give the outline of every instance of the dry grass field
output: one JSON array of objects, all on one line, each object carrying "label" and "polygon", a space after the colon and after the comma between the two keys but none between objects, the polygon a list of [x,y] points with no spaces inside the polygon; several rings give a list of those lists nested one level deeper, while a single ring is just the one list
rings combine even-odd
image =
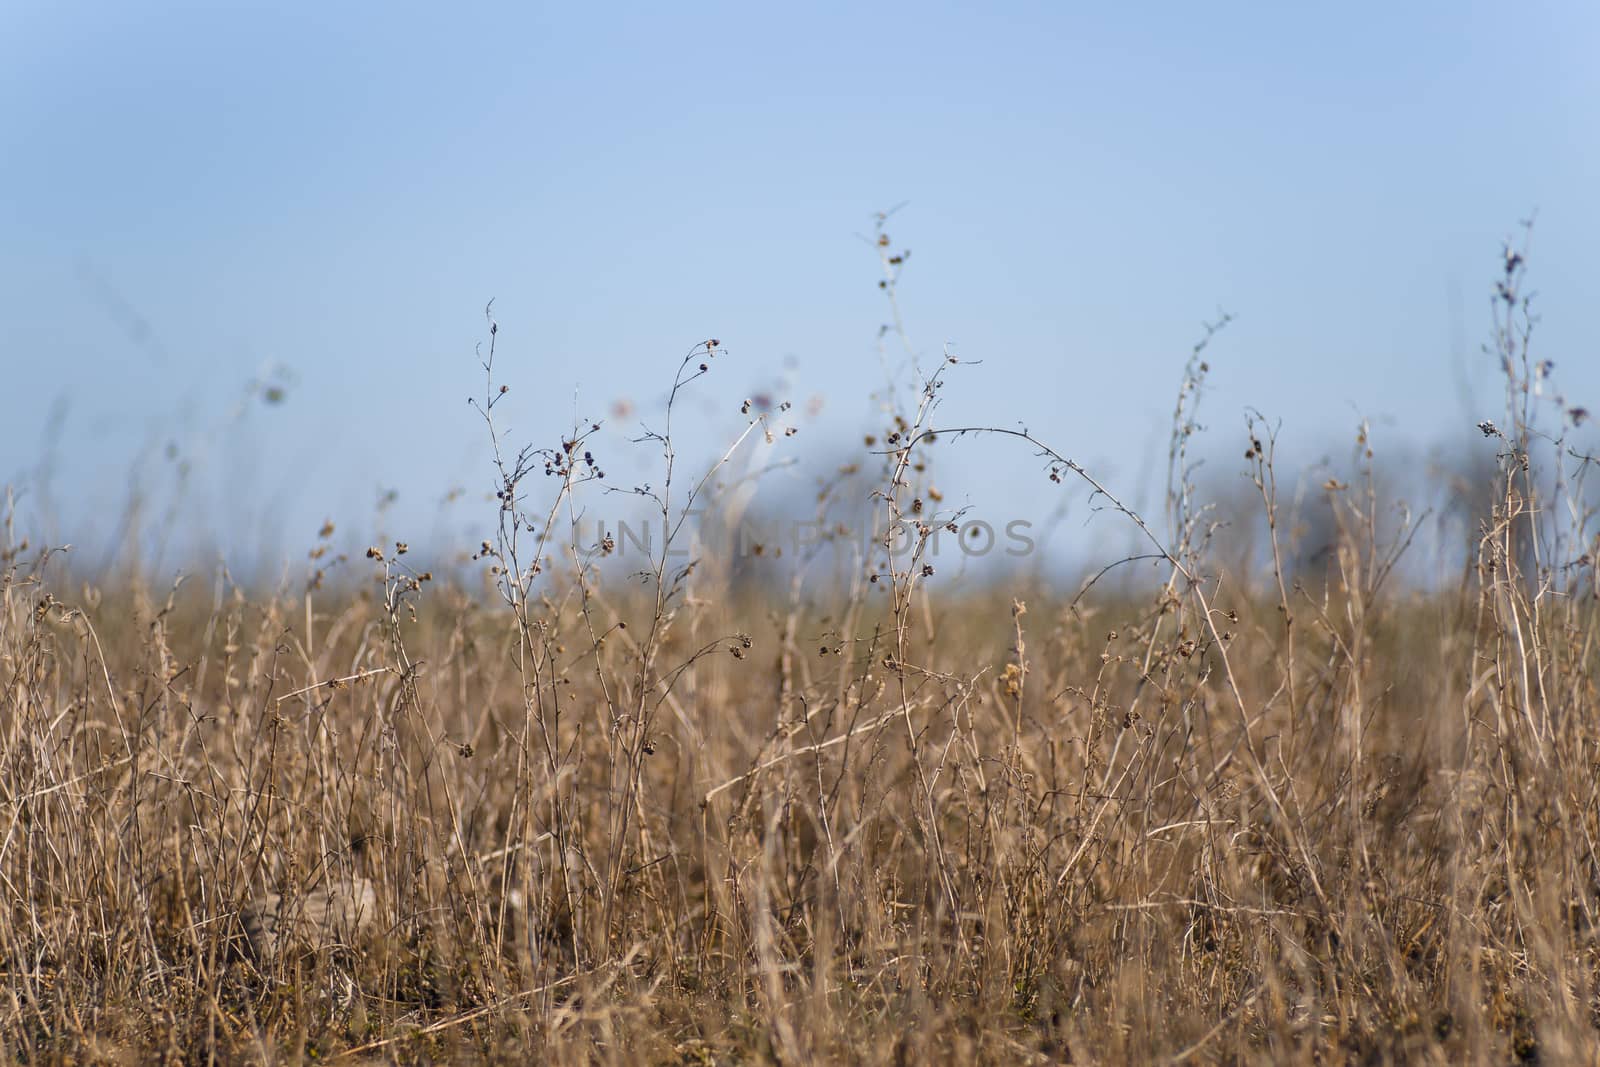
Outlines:
[{"label": "dry grass field", "polygon": [[[1206,366],[1198,349],[1180,383],[1165,514],[1135,516],[1113,493],[1096,495],[1097,528],[1131,529],[1143,557],[1083,589],[942,586],[927,540],[952,517],[926,491],[928,467],[981,432],[1038,466],[1041,493],[1095,474],[1012,430],[953,433],[935,418],[949,362],[911,389],[861,458],[883,526],[910,538],[904,552],[880,545],[841,582],[737,580],[726,560],[668,551],[619,571],[613,546],[572,536],[573,505],[602,490],[589,427],[519,452],[495,428],[498,381],[492,328],[477,407],[496,443],[499,502],[465,572],[483,579],[433,577],[392,540],[324,575],[334,549],[315,549],[304,582],[263,591],[215,570],[179,586],[134,574],[85,576],[9,524],[0,558],[0,1058],[31,1063],[1594,1063],[1600,1057],[1600,682],[1593,531],[1580,483],[1589,462],[1566,435],[1582,412],[1553,409],[1529,348],[1519,258],[1506,257],[1496,345],[1508,378],[1470,544],[1444,587],[1408,580],[1406,529],[1360,464],[1314,491],[1336,521],[1316,565],[1289,567],[1302,532],[1279,493],[1271,436],[1250,442],[1244,462],[1261,532],[1255,565],[1236,563],[1240,534],[1207,507],[1191,473],[1190,445]],[[686,545],[683,516],[719,475],[681,458],[667,420],[644,446],[659,452],[662,473],[642,502]],[[718,387],[719,344],[697,346],[680,368],[673,399]],[[781,419],[751,415],[749,435],[782,434]]]}]

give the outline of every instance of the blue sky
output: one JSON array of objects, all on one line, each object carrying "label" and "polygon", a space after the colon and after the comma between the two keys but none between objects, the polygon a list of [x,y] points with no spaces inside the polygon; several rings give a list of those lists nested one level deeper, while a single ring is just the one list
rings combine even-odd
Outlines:
[{"label": "blue sky", "polygon": [[[1600,408],[1600,7],[1590,3],[811,5],[92,4],[9,0],[0,15],[0,477],[39,498],[38,465],[48,453],[58,535],[82,542],[108,530],[130,487],[170,481],[166,448],[193,464],[182,520],[251,560],[303,549],[325,516],[366,532],[381,490],[399,491],[385,524],[423,541],[449,488],[464,485],[472,514],[488,484],[482,427],[464,401],[482,386],[474,358],[487,300],[495,298],[512,437],[551,442],[571,420],[634,405],[605,446],[620,479],[649,457],[624,441],[658,408],[679,357],[696,341],[717,336],[731,353],[695,394],[687,444],[705,456],[739,432],[742,397],[775,388],[801,411],[795,454],[841,453],[874,422],[875,334],[886,315],[866,234],[873,211],[907,201],[888,231],[913,253],[901,294],[915,347],[983,362],[959,369],[940,421],[1024,424],[1136,495],[1158,461],[1187,348],[1221,308],[1238,317],[1213,347],[1208,447],[1235,458],[1247,405],[1283,419],[1285,448],[1308,459],[1343,447],[1364,415],[1384,447],[1451,441],[1501,406],[1493,362],[1481,353],[1498,244],[1536,209],[1531,278],[1544,316],[1538,346],[1572,400]],[[1031,460],[994,444],[949,453],[946,496],[1000,513],[1037,511],[1044,488]],[[264,378],[285,388],[276,406],[245,391]]]}]

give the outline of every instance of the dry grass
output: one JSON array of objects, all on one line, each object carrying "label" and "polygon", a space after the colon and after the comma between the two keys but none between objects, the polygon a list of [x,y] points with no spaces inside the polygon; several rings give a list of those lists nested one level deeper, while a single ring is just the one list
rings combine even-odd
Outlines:
[{"label": "dry grass", "polygon": [[[1327,488],[1338,536],[1316,572],[1288,573],[1293,518],[1280,509],[1270,436],[1250,447],[1267,567],[1239,572],[1191,482],[1188,448],[1205,363],[1191,361],[1174,423],[1172,485],[1161,535],[1112,500],[1109,517],[1146,533],[1161,576],[1068,600],[1042,589],[942,592],[922,548],[942,516],[923,489],[934,426],[942,363],[880,435],[879,518],[908,522],[914,549],[867,559],[844,587],[735,583],[713,557],[686,566],[659,544],[642,581],[606,570],[606,547],[570,543],[572,504],[600,486],[584,427],[547,451],[498,454],[499,530],[480,550],[493,595],[428,582],[393,544],[373,549],[369,586],[251,594],[223,574],[167,595],[138,580],[72,584],[58,558],[8,538],[0,579],[0,1056],[27,1061],[936,1062],[1589,1063],[1600,1057],[1597,634],[1591,531],[1571,478],[1538,478],[1540,450],[1580,473],[1563,431],[1540,436],[1516,262],[1508,257],[1499,333],[1512,402],[1473,557],[1458,589],[1417,591],[1396,575],[1407,527],[1381,523],[1382,495],[1360,475]],[[645,500],[671,523],[709,486],[678,471],[669,416],[658,435],[664,476]],[[1090,475],[1030,437],[1046,481]],[[673,399],[719,356],[714,342],[684,360]],[[492,432],[498,396],[490,341],[481,411]],[[747,434],[782,433],[777,421],[755,417]],[[899,277],[884,240],[887,290]]]}]

